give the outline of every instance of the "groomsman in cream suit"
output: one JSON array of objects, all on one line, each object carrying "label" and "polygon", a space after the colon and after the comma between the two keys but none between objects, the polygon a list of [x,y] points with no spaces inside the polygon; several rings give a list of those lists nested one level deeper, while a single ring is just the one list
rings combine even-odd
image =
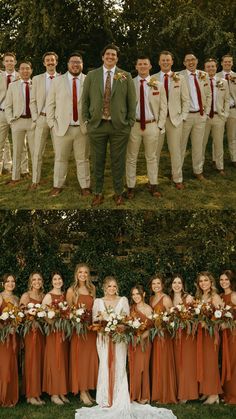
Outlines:
[{"label": "groomsman in cream suit", "polygon": [[83,68],[83,60],[81,54],[74,52],[68,58],[67,66],[69,70],[64,74],[54,79],[47,97],[46,106],[46,115],[48,125],[53,131],[55,155],[54,172],[53,188],[49,194],[54,197],[60,194],[66,179],[69,160],[72,150],[76,161],[77,176],[81,189],[82,196],[90,195],[89,144],[81,114],[81,98],[84,84],[85,76],[82,72]]},{"label": "groomsman in cream suit", "polygon": [[56,71],[56,67],[58,62],[58,55],[54,52],[48,51],[43,56],[43,64],[47,71],[32,78],[32,89],[30,103],[30,107],[31,111],[32,119],[36,124],[35,135],[35,141],[34,158],[32,172],[32,180],[31,189],[37,189],[40,181],[41,175],[42,159],[48,137],[50,134],[53,142],[53,135],[48,125],[46,118],[46,98],[50,89],[52,81],[58,74]]},{"label": "groomsman in cream suit", "polygon": [[[190,102],[189,94],[187,84],[184,76],[172,71],[173,59],[174,58],[172,53],[168,51],[162,51],[159,56],[159,64],[161,71],[154,75],[164,86],[166,92],[168,107],[168,114],[165,127],[167,142],[171,160],[171,169],[172,179],[177,189],[180,190],[184,188],[182,170],[181,145],[182,132],[183,128],[183,123],[187,118],[189,110]],[[157,153],[157,158],[159,162],[162,147],[164,140],[164,134],[162,134],[160,140]]]},{"label": "groomsman in cream suit", "polygon": [[9,183],[9,185],[16,185],[20,180],[20,174],[21,158],[26,135],[31,157],[31,162],[33,161],[34,145],[34,140],[35,124],[33,124],[29,105],[30,101],[31,82],[32,66],[31,62],[27,61],[22,61],[19,66],[20,79],[10,84],[7,93],[5,104],[5,111],[7,122],[11,125],[13,148],[13,162],[12,179]]},{"label": "groomsman in cream suit", "polygon": [[197,69],[198,60],[194,54],[186,53],[183,65],[187,68],[179,73],[185,77],[189,91],[190,99],[190,106],[189,113],[186,120],[183,124],[183,131],[181,143],[181,153],[182,163],[183,165],[188,140],[190,135],[192,147],[192,160],[193,172],[196,178],[200,180],[204,180],[203,169],[203,143],[206,121],[209,115],[211,106],[211,92],[208,74]]},{"label": "groomsman in cream suit", "polygon": [[[14,53],[10,52],[6,52],[3,56],[3,64],[5,71],[0,72],[0,175],[4,170],[9,173],[10,173],[12,169],[12,163],[11,150],[10,143],[8,137],[10,127],[6,119],[5,112],[5,99],[9,85],[19,77],[19,73],[15,71],[16,61],[16,57]],[[28,157],[27,148],[25,144],[23,152],[22,157],[21,171],[22,175],[26,175],[29,171],[28,166]]]},{"label": "groomsman in cream suit", "polygon": [[150,77],[151,63],[149,58],[145,56],[140,56],[136,62],[136,69],[139,75],[133,79],[136,92],[136,121],[131,129],[127,150],[126,163],[127,198],[131,200],[134,196],[134,189],[136,182],[136,172],[137,160],[140,146],[142,141],[144,145],[148,179],[150,184],[150,194],[158,199],[161,195],[157,188],[158,180],[157,153],[157,149],[160,133],[164,129],[167,113],[167,105],[166,94],[163,86],[155,77]]},{"label": "groomsman in cream suit", "polygon": [[221,62],[222,68],[221,72],[217,73],[217,76],[226,79],[228,83],[230,95],[230,110],[229,115],[226,122],[226,131],[227,135],[228,145],[230,156],[233,165],[236,169],[236,73],[232,71],[233,65],[233,57],[229,54],[223,56]]},{"label": "groomsman in cream suit", "polygon": [[116,45],[110,44],[103,49],[102,56],[103,66],[88,73],[84,86],[82,112],[83,120],[86,122],[92,150],[95,181],[95,194],[92,202],[92,206],[97,206],[103,203],[104,198],[102,193],[103,189],[107,144],[110,143],[111,168],[113,180],[113,186],[115,193],[114,198],[116,205],[120,205],[124,203],[123,192],[123,178],[125,170],[125,160],[128,140],[131,128],[135,121],[135,115],[136,101],[134,85],[130,74],[118,68],[116,65],[118,61],[119,49]]},{"label": "groomsman in cream suit", "polygon": [[213,142],[214,152],[214,157],[216,168],[223,177],[225,175],[224,168],[224,151],[223,144],[225,123],[229,115],[230,101],[229,89],[227,80],[220,77],[216,76],[217,66],[217,60],[210,58],[205,61],[204,68],[209,76],[212,95],[212,100],[210,112],[206,124],[203,145],[203,163],[205,159],[205,152],[209,136],[211,134]]}]

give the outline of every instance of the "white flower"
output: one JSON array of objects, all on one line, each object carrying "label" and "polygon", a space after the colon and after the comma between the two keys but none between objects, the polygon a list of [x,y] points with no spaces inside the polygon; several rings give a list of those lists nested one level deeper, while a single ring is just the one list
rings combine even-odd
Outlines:
[{"label": "white flower", "polygon": [[46,312],[44,311],[39,312],[37,313],[37,317],[42,318],[46,316]]},{"label": "white flower", "polygon": [[196,315],[200,314],[200,309],[201,308],[197,307],[195,309],[195,314],[198,314]]},{"label": "white flower", "polygon": [[110,328],[110,330],[114,330],[113,331],[116,329],[115,325],[111,325]]},{"label": "white flower", "polygon": [[84,314],[84,309],[82,308],[80,308],[76,310],[76,315],[78,316],[82,316],[80,315]]},{"label": "white flower", "polygon": [[16,318],[14,314],[10,314],[10,318],[15,319]]},{"label": "white flower", "polygon": [[48,318],[51,319],[55,317],[55,312],[51,310],[49,311],[48,312]]},{"label": "white flower", "polygon": [[225,307],[226,310],[230,310],[231,308],[231,306],[227,305]]},{"label": "white flower", "polygon": [[214,314],[216,318],[221,318],[222,316],[222,314],[220,310],[216,310]]},{"label": "white flower", "polygon": [[74,313],[70,313],[69,315],[69,319],[72,319],[74,317],[73,314]]},{"label": "white flower", "polygon": [[175,322],[171,322],[170,325],[173,329],[175,326]]},{"label": "white flower", "polygon": [[122,317],[119,313],[117,316],[118,321],[119,320],[123,319],[122,318]]},{"label": "white flower", "polygon": [[58,305],[58,307],[63,308],[64,305],[63,302],[59,302]]},{"label": "white flower", "polygon": [[9,314],[7,312],[3,312],[1,316],[0,315],[0,319],[4,321],[8,319],[9,318]]},{"label": "white flower", "polygon": [[23,312],[19,312],[18,315],[21,319],[22,318],[24,317],[24,313]]},{"label": "white flower", "polygon": [[133,326],[134,328],[138,329],[139,328],[141,324],[139,320],[140,319],[136,319],[135,321],[134,319]]},{"label": "white flower", "polygon": [[232,314],[230,312],[226,312],[225,315],[225,317],[232,318],[233,318]]},{"label": "white flower", "polygon": [[176,305],[176,307],[180,312],[182,307],[181,306],[181,305]]},{"label": "white flower", "polygon": [[117,325],[118,323],[118,322],[115,318],[113,321],[113,325]]},{"label": "white flower", "polygon": [[163,320],[164,322],[168,322],[169,319],[167,315],[163,315]]},{"label": "white flower", "polygon": [[27,307],[29,308],[33,308],[34,307],[34,303],[28,303]]},{"label": "white flower", "polygon": [[81,322],[81,319],[80,318],[76,318],[76,322],[79,323]]},{"label": "white flower", "polygon": [[175,307],[171,307],[170,309],[170,313],[173,313],[175,311]]},{"label": "white flower", "polygon": [[30,311],[29,309],[28,314],[35,316],[36,314],[36,309],[34,308],[30,308]]},{"label": "white flower", "polygon": [[41,306],[41,304],[37,303],[35,304],[35,308],[40,308]]},{"label": "white flower", "polygon": [[106,326],[105,328],[105,332],[110,332],[110,328]]}]

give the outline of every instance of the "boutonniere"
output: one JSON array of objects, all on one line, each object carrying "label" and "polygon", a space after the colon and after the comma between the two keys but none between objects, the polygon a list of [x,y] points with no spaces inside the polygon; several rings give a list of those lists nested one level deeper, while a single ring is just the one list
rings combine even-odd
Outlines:
[{"label": "boutonniere", "polygon": [[198,79],[204,81],[208,80],[207,79],[207,73],[202,71],[198,71]]},{"label": "boutonniere", "polygon": [[148,83],[147,81],[147,86],[156,90],[158,89],[158,81],[155,77],[151,77],[149,81]]},{"label": "boutonniere", "polygon": [[118,80],[122,82],[123,81],[127,80],[127,78],[124,72],[117,72],[116,74],[115,72],[113,79],[118,81]]},{"label": "boutonniere", "polygon": [[233,82],[231,83],[236,84],[236,76],[230,74],[229,77],[230,82]]},{"label": "boutonniere", "polygon": [[220,89],[222,89],[224,86],[223,80],[217,80],[216,83],[216,87]]},{"label": "boutonniere", "polygon": [[179,73],[177,73],[173,72],[171,76],[174,82],[179,82],[180,81],[180,77]]}]

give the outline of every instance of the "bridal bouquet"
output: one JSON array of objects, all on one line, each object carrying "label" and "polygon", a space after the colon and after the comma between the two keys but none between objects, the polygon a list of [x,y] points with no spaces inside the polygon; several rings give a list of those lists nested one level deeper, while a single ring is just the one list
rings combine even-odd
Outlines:
[{"label": "bridal bouquet", "polygon": [[113,308],[109,308],[102,312],[99,313],[99,321],[92,324],[89,328],[91,330],[96,331],[100,333],[104,336],[110,337],[114,343],[118,343],[123,342],[127,343],[127,336],[125,332],[126,325],[125,322],[126,314],[121,311],[119,314],[115,313]]},{"label": "bridal bouquet", "polygon": [[65,338],[71,337],[72,329],[70,320],[71,316],[70,308],[67,302],[63,302],[53,303],[49,306],[46,309],[46,313],[44,327],[44,331],[46,335],[48,335],[53,332],[63,332]]},{"label": "bridal bouquet", "polygon": [[86,335],[89,326],[91,322],[91,314],[86,308],[84,304],[82,304],[78,307],[72,306],[71,308],[70,315],[70,319],[72,330],[75,330],[76,334],[79,335]]},{"label": "bridal bouquet", "polygon": [[143,322],[138,318],[127,317],[125,321],[125,331],[127,338],[127,343],[131,343],[133,347],[134,346],[135,346],[141,342],[141,338],[144,332],[150,328],[150,324],[151,322],[150,320],[146,320]]},{"label": "bridal bouquet", "polygon": [[39,303],[33,304],[35,303],[28,303],[26,307],[23,309],[24,315],[24,319],[21,331],[21,332],[24,338],[28,332],[29,334],[29,331],[39,329],[42,334],[44,331],[44,324],[46,316],[46,307]]},{"label": "bridal bouquet", "polygon": [[220,307],[216,308],[210,303],[198,303],[197,307],[195,307],[195,311],[198,319],[198,324],[204,328],[209,331],[210,336],[218,335],[220,329],[227,327],[227,328],[234,329],[236,326],[234,318],[233,311],[232,307],[227,305],[224,307]]},{"label": "bridal bouquet", "polygon": [[9,335],[19,331],[20,326],[22,323],[24,316],[24,314],[22,310],[18,307],[9,302],[6,307],[4,307],[0,316],[0,342],[4,342],[8,337]]},{"label": "bridal bouquet", "polygon": [[195,330],[194,323],[195,325],[195,309],[193,304],[186,304],[182,303],[170,308],[170,311],[168,316],[169,318],[167,326],[170,333],[171,333],[172,337],[176,336],[180,335],[182,330],[186,331],[187,335],[193,334]]},{"label": "bridal bouquet", "polygon": [[169,330],[168,328],[169,318],[170,320],[169,313],[166,311],[160,311],[153,313],[150,317],[150,321],[151,319],[154,325],[154,326],[150,331],[150,335],[152,340],[157,336],[161,338],[163,338],[165,337],[165,333]]}]

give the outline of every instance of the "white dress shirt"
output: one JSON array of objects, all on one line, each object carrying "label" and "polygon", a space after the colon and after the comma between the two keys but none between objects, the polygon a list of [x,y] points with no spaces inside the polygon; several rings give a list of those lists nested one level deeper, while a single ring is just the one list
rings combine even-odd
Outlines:
[{"label": "white dress shirt", "polygon": [[46,78],[45,76],[45,91],[46,93],[45,104],[42,110],[42,113],[46,113],[46,99],[53,79],[51,79],[51,76],[53,76],[55,78],[57,75],[56,71],[54,74],[50,75],[47,71],[45,74]]},{"label": "white dress shirt", "polygon": [[108,72],[110,72],[111,80],[111,90],[113,85],[113,80],[116,68],[116,66],[115,66],[111,69],[107,69],[103,64],[103,82],[104,90],[105,92],[106,77],[107,79]]},{"label": "white dress shirt", "polygon": [[[140,84],[141,86],[140,80],[145,80],[143,84],[144,88],[144,94],[145,112],[145,119],[146,121],[155,119],[150,107],[149,100],[149,96],[150,88],[147,84],[150,80],[150,75],[144,79],[139,76],[138,77],[138,87],[140,90]],[[140,120],[140,100],[137,101],[136,112],[136,119]]]},{"label": "white dress shirt", "polygon": [[[196,112],[200,110],[198,100],[197,93],[194,81],[194,76],[193,76],[191,71],[187,70],[190,92],[189,90],[190,98],[190,107],[189,111],[192,112]],[[198,70],[196,70],[196,73],[198,79]]]},{"label": "white dress shirt", "polygon": [[[24,99],[24,109],[22,115],[26,115],[26,83],[25,81],[21,79],[22,94]],[[27,81],[29,84],[29,94],[30,92],[30,88],[32,81],[31,83],[31,79],[27,80]],[[29,99],[30,101],[30,98]]]},{"label": "white dress shirt", "polygon": [[[11,81],[9,82],[15,81],[16,79],[16,71],[15,71],[12,73],[8,73],[5,71],[3,71],[2,74],[4,74],[6,77],[6,79],[9,74],[11,77]],[[5,97],[0,104],[0,108],[4,110],[5,108]]]}]

